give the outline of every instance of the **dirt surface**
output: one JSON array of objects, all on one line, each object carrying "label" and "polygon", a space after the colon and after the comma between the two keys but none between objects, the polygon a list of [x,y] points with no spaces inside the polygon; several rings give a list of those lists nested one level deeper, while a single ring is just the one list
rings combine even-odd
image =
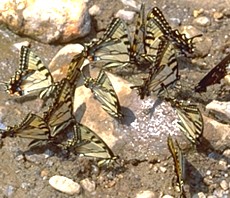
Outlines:
[{"label": "dirt surface", "polygon": [[[175,182],[175,176],[173,162],[172,158],[162,157],[147,159],[145,161],[126,165],[109,169],[99,171],[93,166],[94,162],[91,160],[74,156],[69,156],[63,151],[58,150],[52,146],[36,151],[32,151],[26,152],[26,158],[23,157],[22,152],[27,150],[28,140],[17,138],[5,138],[0,153],[1,157],[0,170],[0,197],[49,197],[64,198],[70,196],[53,189],[48,183],[49,178],[54,175],[63,175],[79,182],[83,179],[88,178],[96,183],[96,190],[91,193],[84,190],[80,193],[79,197],[112,197],[134,197],[142,191],[151,191],[158,197],[167,194],[175,197],[179,197],[174,188]],[[230,37],[230,1],[226,0],[212,1],[187,1],[183,0],[173,1],[160,1],[156,3],[149,0],[145,2],[148,11],[154,6],[158,6],[165,15],[171,25],[176,28],[180,28],[187,25],[193,25],[203,34],[202,38],[210,38],[212,46],[202,46],[209,53],[202,57],[199,56],[192,59],[193,64],[189,63],[181,68],[182,84],[184,88],[180,95],[181,99],[187,99],[200,103],[202,107],[209,101],[218,97],[221,101],[229,98],[227,94],[221,95],[212,91],[220,89],[220,85],[211,87],[205,95],[195,94],[192,89],[205,73],[222,59],[229,53]],[[230,197],[229,189],[224,191],[220,184],[224,180],[230,185],[229,167],[230,161],[230,154],[222,155],[225,148],[230,145],[229,134],[227,138],[217,143],[211,139],[206,143],[204,141],[198,150],[192,147],[184,151],[186,158],[186,168],[185,191],[187,197],[191,197],[202,191],[205,195],[213,195],[213,197]],[[14,72],[18,64],[18,53],[12,45],[29,39],[16,36],[4,27],[0,26],[0,43],[1,54],[0,81],[7,81]],[[28,112],[32,112],[37,113],[40,109],[38,100],[29,101],[21,103],[15,102],[11,98],[1,90],[0,95],[1,124],[10,125],[18,124]],[[109,4],[107,0],[100,0],[98,1],[89,1],[89,7],[95,4],[101,7],[102,12],[100,15],[93,18],[93,28],[91,33],[88,37],[75,41],[80,43],[87,41],[96,36],[97,33],[101,34],[101,30],[105,28],[114,14],[120,9],[134,10],[125,6],[120,1],[112,0]],[[49,46],[31,40],[33,50],[42,58],[47,66],[55,54],[63,46]],[[203,9],[202,16],[207,16],[210,20],[210,25],[206,26],[198,26],[194,25],[193,11]],[[123,151],[128,156],[137,156],[138,154],[131,150]],[[214,129],[207,127],[204,132],[209,137],[211,137],[210,133],[213,133]],[[213,17],[215,12],[223,13],[223,17],[216,19]],[[134,22],[130,22],[131,27]],[[204,110],[203,115],[207,115]],[[178,26],[178,20],[181,27]],[[208,126],[207,122],[204,126]],[[121,157],[122,153],[118,153]]]}]

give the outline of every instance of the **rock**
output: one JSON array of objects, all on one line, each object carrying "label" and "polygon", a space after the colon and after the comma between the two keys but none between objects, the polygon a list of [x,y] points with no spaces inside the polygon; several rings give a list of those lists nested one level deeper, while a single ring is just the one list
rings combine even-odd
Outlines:
[{"label": "rock", "polygon": [[80,185],[72,180],[68,178],[63,176],[55,175],[56,176],[52,176],[49,180],[49,184],[54,188],[57,190],[58,190],[62,192],[70,195],[74,195],[79,194],[81,189],[80,190]]},{"label": "rock", "polygon": [[197,197],[200,198],[206,198],[205,194],[203,192],[199,192],[198,194],[197,192]]},{"label": "rock", "polygon": [[206,105],[206,109],[213,112],[213,114],[220,114],[221,117],[221,114],[230,120],[230,102],[226,102],[222,101],[221,102],[216,100],[213,100],[213,101]]},{"label": "rock", "polygon": [[228,168],[228,163],[224,160],[223,159],[219,161],[219,165],[221,166],[218,166],[218,169],[221,170],[227,170]]},{"label": "rock", "polygon": [[96,185],[94,181],[91,181],[87,178],[82,180],[81,179],[80,183],[84,190],[85,190],[89,192],[91,192],[95,191],[96,187]]},{"label": "rock", "polygon": [[44,43],[65,43],[77,38],[82,37],[89,33],[91,21],[90,18],[85,1],[83,0],[73,1],[57,0],[54,4],[52,0],[46,0],[45,4],[44,1],[40,0],[21,0],[20,3],[13,1],[8,0],[1,3],[2,8],[6,8],[1,13],[0,19],[0,23],[4,23],[12,30],[16,33],[24,36],[28,36],[36,40],[40,41]]},{"label": "rock", "polygon": [[216,20],[222,19],[224,15],[222,12],[217,12],[216,10],[213,14],[213,18]]},{"label": "rock", "polygon": [[[81,44],[69,44],[59,50],[57,54],[54,56],[49,65],[49,68],[52,74],[55,81],[58,81],[65,77],[67,73],[68,67],[68,66],[74,55],[81,53],[84,48]],[[87,61],[86,63],[88,63]]]},{"label": "rock", "polygon": [[193,16],[196,18],[197,17],[204,12],[204,9],[202,8],[198,10],[193,10]]},{"label": "rock", "polygon": [[159,168],[161,172],[165,173],[167,170],[167,168],[160,166]]},{"label": "rock", "polygon": [[136,198],[157,198],[158,197],[156,193],[155,193],[151,191],[147,190],[145,191],[140,191],[136,196]]},{"label": "rock", "polygon": [[229,189],[229,186],[226,180],[222,180],[220,183],[221,188],[226,191],[227,190]]},{"label": "rock", "polygon": [[101,14],[101,10],[99,6],[95,5],[94,5],[90,8],[89,9],[89,14],[92,16],[96,16]]},{"label": "rock", "polygon": [[165,195],[161,198],[175,198],[173,196],[169,195]]},{"label": "rock", "polygon": [[28,46],[26,47],[30,46],[30,43],[27,41],[22,41],[24,42],[16,43],[14,45],[15,49],[16,48],[20,51],[22,46]]},{"label": "rock", "polygon": [[135,14],[136,13],[132,11],[128,11],[121,9],[123,10],[119,10],[115,15],[115,17],[123,19],[125,21],[133,21],[133,19]]},{"label": "rock", "polygon": [[229,144],[229,139],[230,135],[229,131],[230,127],[228,124],[223,124],[214,120],[210,118],[206,117],[203,115],[204,120],[205,118],[205,123],[208,123],[205,125],[205,129],[203,134],[205,138],[211,142],[215,142],[215,145],[218,146],[224,146]]},{"label": "rock", "polygon": [[132,7],[137,9],[138,8],[137,4],[135,0],[121,0],[121,1],[124,5]]},{"label": "rock", "polygon": [[209,18],[205,16],[202,16],[195,18],[193,22],[194,24],[199,26],[206,27],[210,25],[211,23]]}]

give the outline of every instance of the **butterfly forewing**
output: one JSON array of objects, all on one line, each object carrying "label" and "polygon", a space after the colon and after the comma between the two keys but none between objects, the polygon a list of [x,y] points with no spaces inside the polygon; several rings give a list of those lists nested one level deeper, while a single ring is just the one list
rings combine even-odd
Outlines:
[{"label": "butterfly forewing", "polygon": [[60,133],[72,123],[74,123],[73,108],[73,104],[70,85],[68,80],[67,79],[63,79],[57,86],[55,98],[52,105],[50,106],[48,111],[44,113],[44,120],[47,122],[50,129],[50,136],[53,137]]},{"label": "butterfly forewing", "polygon": [[165,100],[168,101],[171,103],[172,107],[175,107],[180,120],[178,123],[178,125],[181,131],[182,131],[191,143],[197,144],[199,143],[199,139],[202,135],[203,131],[203,125],[204,127],[202,115],[200,111],[197,106],[198,105],[192,104],[186,104],[186,103],[182,101],[178,101],[174,99],[168,98]]},{"label": "butterfly forewing", "polygon": [[159,45],[159,46],[155,62],[154,63],[151,67],[150,69],[149,76],[145,79],[143,84],[140,87],[136,86],[139,91],[139,94],[142,100],[145,96],[149,96],[151,92],[158,92],[158,94],[167,87],[172,86],[179,78],[178,70],[178,66],[173,45],[169,42],[163,39],[162,39]]},{"label": "butterfly forewing", "polygon": [[10,127],[9,131],[5,133],[7,134],[8,133],[12,135],[10,136],[16,136],[26,138],[36,139],[41,140],[45,140],[49,139],[49,130],[47,126],[47,125],[42,118],[37,115],[29,113],[27,116],[19,125],[14,127]]},{"label": "butterfly forewing", "polygon": [[73,144],[71,145],[74,149],[74,152],[85,156],[99,158],[100,160],[98,163],[98,165],[102,165],[107,164],[111,162],[117,158],[112,151],[108,146],[97,134],[87,127],[81,124],[77,124],[78,136],[80,136],[80,141],[73,142]]},{"label": "butterfly forewing", "polygon": [[123,67],[129,64],[130,57],[129,53],[130,49],[130,42],[128,34],[126,25],[121,19],[115,18],[111,20],[111,22],[104,34],[102,38],[90,44],[86,45],[86,49],[88,56],[89,59],[93,61],[100,61],[104,63],[103,68]]},{"label": "butterfly forewing", "polygon": [[15,75],[11,78],[9,83],[7,85],[6,83],[7,89],[7,91],[11,94],[16,94],[21,96],[40,91],[45,89],[53,84],[53,79],[48,69],[42,62],[40,58],[31,51],[28,47],[24,46],[22,46],[20,54],[20,63],[19,70],[15,72]]},{"label": "butterfly forewing", "polygon": [[167,140],[168,146],[168,147],[173,158],[174,163],[175,171],[177,178],[177,183],[179,186],[179,188],[182,195],[184,192],[183,186],[184,184],[184,180],[183,182],[185,175],[184,177],[185,171],[185,160],[181,150],[177,141],[176,142],[176,148],[173,141],[170,135]]},{"label": "butterfly forewing", "polygon": [[106,74],[103,70],[101,70],[97,78],[98,79],[93,79],[90,77],[86,77],[85,75],[85,86],[89,88],[90,88],[96,98],[102,105],[102,107],[107,113],[116,118],[121,118],[122,116],[120,104],[118,98],[114,89],[111,82]]},{"label": "butterfly forewing", "polygon": [[206,91],[208,86],[213,85],[217,83],[220,83],[221,79],[225,77],[228,74],[227,69],[230,65],[230,54],[229,54],[219,63],[203,77],[195,88],[195,91],[198,92],[204,92]]}]

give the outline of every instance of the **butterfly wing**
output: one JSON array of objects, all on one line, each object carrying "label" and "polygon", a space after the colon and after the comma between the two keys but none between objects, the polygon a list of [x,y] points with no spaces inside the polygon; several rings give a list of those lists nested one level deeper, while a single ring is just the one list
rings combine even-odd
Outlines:
[{"label": "butterfly wing", "polygon": [[153,49],[157,42],[157,39],[163,36],[173,43],[176,48],[183,52],[193,53],[194,49],[193,42],[193,38],[188,39],[185,34],[181,34],[178,30],[172,30],[172,29],[169,24],[166,20],[163,14],[160,10],[159,8],[155,7],[148,13],[147,17],[146,32],[146,46],[150,46],[150,50]]},{"label": "butterfly wing", "polygon": [[195,144],[199,143],[199,139],[202,135],[203,131],[203,125],[204,127],[202,115],[200,111],[196,105],[194,104],[186,104],[183,102],[178,101],[171,99],[166,99],[166,101],[170,101],[171,105],[176,108],[176,110],[180,120],[178,123],[178,125],[180,129],[185,135],[188,139],[189,141]]},{"label": "butterfly wing", "polygon": [[159,46],[155,62],[151,68],[148,76],[144,81],[144,82],[141,86],[137,86],[133,87],[138,89],[141,98],[142,100],[145,96],[149,96],[151,92],[158,92],[158,94],[165,88],[173,85],[179,78],[178,70],[178,66],[173,45],[169,42],[163,39],[162,39],[159,45]]},{"label": "butterfly wing", "polygon": [[60,83],[57,84],[55,92],[55,97],[53,103],[49,108],[47,112],[44,113],[44,120],[47,122],[50,129],[50,137],[54,137],[68,127],[70,124],[75,122],[75,120],[73,114],[73,104],[70,85],[68,80],[67,79],[63,79]]},{"label": "butterfly wing", "polygon": [[116,118],[121,118],[122,116],[120,104],[118,98],[114,89],[111,82],[106,74],[103,70],[101,70],[96,80],[85,76],[85,86],[91,89],[96,99],[101,103],[102,107],[107,113]]},{"label": "butterfly wing", "polygon": [[101,39],[94,41],[86,46],[86,51],[89,59],[93,61],[99,61],[105,63],[102,68],[108,68],[123,67],[127,65],[128,65],[130,59],[129,57],[130,43],[129,36],[128,36],[126,24],[120,19],[116,18],[114,18],[111,22]]},{"label": "butterfly wing", "polygon": [[171,137],[171,136],[168,136],[167,142],[168,146],[169,149],[174,161],[175,172],[177,177],[177,183],[179,186],[179,188],[182,195],[184,192],[183,186],[184,182],[183,183],[184,177],[184,172],[185,172],[184,168],[185,164],[185,160],[181,150],[177,141],[176,142],[177,150]]},{"label": "butterfly wing", "polygon": [[12,78],[11,76],[10,82],[6,85],[6,89],[9,94],[14,95],[14,94],[22,96],[25,95],[43,90],[53,84],[53,79],[49,71],[42,62],[40,58],[31,51],[28,47],[24,46],[22,46],[20,54],[20,64],[19,69],[15,74]]},{"label": "butterfly wing", "polygon": [[226,76],[228,72],[227,73],[227,68],[230,67],[230,54],[229,54],[219,63],[210,71],[203,77],[195,88],[195,91],[198,92],[204,92],[206,91],[208,86],[218,83],[220,83],[221,79],[225,77]]},{"label": "butterfly wing", "polygon": [[78,154],[82,154],[83,156],[99,158],[100,159],[98,163],[99,166],[106,164],[108,164],[115,160],[117,158],[112,151],[108,146],[97,134],[87,127],[79,123],[75,126],[77,127],[78,138],[80,139],[76,140],[73,140],[71,144],[70,142],[69,144],[74,150],[74,152]]},{"label": "butterfly wing", "polygon": [[25,119],[17,126],[11,127],[5,132],[4,136],[16,136],[26,138],[42,140],[46,140],[49,139],[49,129],[47,126],[46,122],[39,116],[38,115],[29,113]]}]

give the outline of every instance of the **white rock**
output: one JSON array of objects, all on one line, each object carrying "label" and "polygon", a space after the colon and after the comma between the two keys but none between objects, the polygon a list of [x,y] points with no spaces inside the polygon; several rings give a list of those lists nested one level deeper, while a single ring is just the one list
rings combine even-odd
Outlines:
[{"label": "white rock", "polygon": [[92,16],[100,15],[101,14],[101,10],[99,6],[95,5],[94,5],[90,8],[89,9],[89,14]]},{"label": "white rock", "polygon": [[[84,48],[81,44],[68,44],[59,50],[55,56],[54,56],[49,65],[49,68],[55,81],[59,81],[60,80],[66,76],[68,70],[68,66],[72,59],[74,55],[81,53]],[[88,63],[87,58],[83,65]]]},{"label": "white rock", "polygon": [[204,16],[199,16],[201,17],[196,17],[198,18],[194,19],[194,22],[193,20],[194,24],[201,26],[205,26],[203,27],[210,25],[210,19],[208,17]]},{"label": "white rock", "polygon": [[126,21],[132,21],[134,17],[135,13],[136,12],[130,11],[129,11],[121,9],[121,10],[118,11],[115,15],[115,17],[120,18]]},{"label": "white rock", "polygon": [[229,119],[230,117],[230,102],[222,102],[214,100],[211,102],[207,105],[206,104],[206,109],[211,110],[212,110],[225,114]]},{"label": "white rock", "polygon": [[160,171],[164,173],[167,171],[167,168],[161,166],[160,168],[159,166]]},{"label": "white rock", "polygon": [[221,188],[224,190],[228,190],[229,187],[227,181],[226,180],[222,180],[220,183]]},{"label": "white rock", "polygon": [[85,190],[89,192],[91,192],[95,191],[96,187],[96,185],[94,181],[91,181],[87,178],[82,180],[81,179],[80,183],[84,190]]},{"label": "white rock", "polygon": [[132,7],[137,9],[137,5],[136,1],[132,0],[121,0],[121,1],[124,5]]},{"label": "white rock", "polygon": [[165,195],[161,198],[175,198],[173,196],[169,195]]},{"label": "white rock", "polygon": [[79,184],[68,178],[63,176],[56,175],[52,177],[49,179],[49,183],[54,189],[55,187],[55,189],[70,195],[79,194],[80,192],[80,188],[81,188]]},{"label": "white rock", "polygon": [[15,47],[19,50],[20,50],[22,46],[27,46],[27,47],[31,44],[27,41],[22,41],[24,42],[16,43],[14,44],[14,48]]},{"label": "white rock", "polygon": [[157,197],[156,193],[152,192],[153,191],[145,190],[147,191],[142,191],[137,194],[136,197],[137,198],[156,198]]},{"label": "white rock", "polygon": [[200,192],[196,195],[198,195],[198,198],[206,198],[205,194],[202,192]]},{"label": "white rock", "polygon": [[91,27],[90,26],[91,22],[89,13],[88,12],[87,6],[84,0],[72,1],[60,0],[56,0],[55,3],[51,0],[45,0],[45,4],[43,0],[29,0],[11,1],[3,1],[0,6],[4,9],[1,10],[0,22],[5,24],[12,30],[17,33],[21,35],[29,36],[35,39],[45,43],[64,43],[80,37],[82,37],[89,33]]}]

